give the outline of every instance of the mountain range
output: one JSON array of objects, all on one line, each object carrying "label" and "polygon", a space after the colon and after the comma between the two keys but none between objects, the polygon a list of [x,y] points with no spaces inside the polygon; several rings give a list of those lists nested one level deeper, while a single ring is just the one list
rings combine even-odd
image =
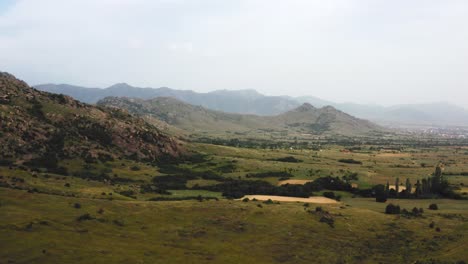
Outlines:
[{"label": "mountain range", "polygon": [[108,96],[129,97],[144,99],[149,99],[157,97],[172,97],[193,105],[199,105],[209,109],[232,113],[263,115],[277,115],[294,109],[305,103],[309,103],[316,107],[331,106],[356,117],[369,120],[384,125],[424,125],[447,126],[468,126],[468,111],[461,107],[447,103],[438,103],[399,105],[387,107],[372,105],[349,103],[337,103],[310,96],[297,97],[283,96],[268,96],[261,94],[254,90],[221,90],[205,93],[199,93],[189,90],[178,90],[165,87],[157,88],[144,88],[134,87],[124,83],[119,83],[104,89],[98,88],[88,88],[64,84],[46,84],[34,86],[39,90],[68,95],[85,103],[94,103]]},{"label": "mountain range", "polygon": [[239,135],[243,133],[252,137],[263,134],[286,133],[291,136],[304,135],[334,135],[355,136],[368,135],[375,132],[384,132],[384,129],[368,121],[356,118],[336,109],[331,106],[317,108],[307,103],[284,113],[272,116],[262,116],[258,115],[229,113],[208,109],[201,106],[192,105],[171,97],[158,97],[146,100],[137,98],[119,97],[107,97],[97,102],[97,106],[112,107],[127,110],[131,113],[145,118],[151,122],[155,120],[160,120],[170,125],[191,133],[217,133],[221,134],[232,133]]}]

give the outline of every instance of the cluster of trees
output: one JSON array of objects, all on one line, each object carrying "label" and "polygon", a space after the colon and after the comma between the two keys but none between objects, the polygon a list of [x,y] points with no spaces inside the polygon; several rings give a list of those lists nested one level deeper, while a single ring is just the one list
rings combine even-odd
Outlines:
[{"label": "cluster of trees", "polygon": [[351,184],[337,177],[328,176],[319,178],[312,182],[307,183],[303,185],[299,185],[289,184],[278,186],[273,185],[265,181],[259,180],[249,180],[251,181],[228,179],[225,181],[215,185],[199,187],[193,187],[195,188],[213,191],[222,192],[224,197],[233,198],[240,198],[246,195],[251,195],[255,194],[264,195],[273,195],[299,197],[310,197],[314,192],[318,192],[323,190],[346,191],[353,191]]},{"label": "cluster of trees", "polygon": [[235,180],[231,179],[224,182],[215,185],[200,187],[200,189],[210,190],[211,191],[222,192],[222,195],[228,198],[232,198],[237,199],[242,197],[246,195],[251,195],[255,194],[264,195],[293,196],[294,197],[308,197],[312,194],[311,190],[304,185],[286,185],[276,186],[269,183],[265,181],[259,180],[251,180],[247,181],[243,180]]},{"label": "cluster of trees", "polygon": [[413,185],[409,179],[406,179],[404,187],[400,192],[400,181],[397,177],[395,183],[395,188],[390,188],[390,183],[389,185],[388,181],[386,185],[378,185],[374,186],[372,190],[377,202],[385,202],[389,198],[430,198],[436,196],[459,199],[461,197],[453,191],[448,182],[444,177],[440,166],[437,166],[432,176],[418,181]]}]

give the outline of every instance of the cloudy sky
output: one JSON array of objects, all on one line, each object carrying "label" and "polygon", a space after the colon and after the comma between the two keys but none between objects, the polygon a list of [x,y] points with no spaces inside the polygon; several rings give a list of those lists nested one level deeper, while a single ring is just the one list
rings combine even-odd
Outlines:
[{"label": "cloudy sky", "polygon": [[8,71],[31,84],[50,83],[66,83],[94,87],[106,87],[118,82],[126,82],[132,85],[156,87],[165,86],[178,89],[190,89],[203,92],[219,89],[255,89],[268,95],[311,95],[334,101],[383,104],[414,103],[437,101],[448,101],[468,108],[468,1],[462,0],[221,0],[0,0],[0,71]]}]

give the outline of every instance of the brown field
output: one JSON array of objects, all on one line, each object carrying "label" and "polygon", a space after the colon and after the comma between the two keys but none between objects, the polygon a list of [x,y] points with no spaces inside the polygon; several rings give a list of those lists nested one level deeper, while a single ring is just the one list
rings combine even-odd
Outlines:
[{"label": "brown field", "polygon": [[302,202],[306,203],[325,204],[335,204],[339,203],[335,200],[324,197],[312,197],[306,198],[292,197],[280,196],[260,195],[247,195],[240,199],[244,199],[247,198],[251,200],[254,199],[262,201],[273,200],[271,201],[288,202]]},{"label": "brown field", "polygon": [[312,182],[312,180],[286,180],[278,182],[278,186],[289,184],[292,184],[303,185],[309,182]]}]

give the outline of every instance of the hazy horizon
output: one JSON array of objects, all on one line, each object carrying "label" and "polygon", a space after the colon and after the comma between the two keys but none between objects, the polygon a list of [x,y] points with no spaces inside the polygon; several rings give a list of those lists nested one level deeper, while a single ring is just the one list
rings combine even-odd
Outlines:
[{"label": "hazy horizon", "polygon": [[82,88],[95,89],[106,89],[112,86],[120,84],[125,84],[131,86],[135,88],[152,89],[166,88],[183,91],[193,91],[199,93],[208,93],[220,91],[228,91],[232,92],[239,91],[247,91],[251,90],[266,96],[271,96],[290,97],[296,99],[303,97],[314,97],[331,103],[346,104],[354,104],[369,105],[387,107],[397,106],[412,105],[437,104],[446,104],[446,103],[464,108],[466,110],[468,110],[468,107],[447,101],[435,101],[418,103],[386,104],[382,104],[370,102],[368,103],[364,102],[360,103],[349,101],[338,101],[331,99],[323,98],[312,95],[303,95],[293,96],[286,94],[282,94],[276,95],[264,93],[255,89],[219,89],[207,91],[197,91],[189,89],[180,89],[172,87],[163,86],[153,87],[146,86],[144,87],[136,86],[126,82],[122,82],[118,83],[115,83],[111,85],[103,87],[89,86],[82,86],[70,83],[46,83],[30,84],[31,86],[50,85],[64,85],[77,86]]},{"label": "hazy horizon", "polygon": [[312,96],[331,101],[386,105],[449,102],[468,109],[468,2],[459,0],[447,1],[377,1],[373,0],[351,1],[340,0],[320,1],[261,1],[168,0],[152,1],[138,0],[62,1],[6,0],[0,3],[0,70],[9,72],[33,85],[44,83],[63,83],[88,87],[104,87],[123,82],[139,87],[164,87],[201,92],[217,90],[232,90],[253,89],[266,95]]}]

